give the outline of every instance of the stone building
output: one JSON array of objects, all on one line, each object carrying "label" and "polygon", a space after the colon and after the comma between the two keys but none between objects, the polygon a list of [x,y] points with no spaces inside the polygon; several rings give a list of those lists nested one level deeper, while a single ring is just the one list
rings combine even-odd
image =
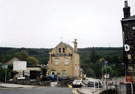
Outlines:
[{"label": "stone building", "polygon": [[130,9],[130,7],[128,5],[128,1],[125,1],[125,7],[123,9],[124,14],[124,18],[122,18],[121,23],[122,23],[122,27],[123,41],[123,46],[124,50],[123,51],[124,57],[126,76],[127,79],[125,80],[128,82],[135,82],[135,15],[131,16]]},{"label": "stone building", "polygon": [[61,42],[53,49],[52,50],[49,54],[50,56],[48,63],[48,68],[47,75],[56,75],[60,77],[67,77],[73,79],[78,79],[80,75],[80,59],[79,54],[77,50],[77,39],[75,39],[74,42],[74,48],[73,48],[69,45],[65,43]]},{"label": "stone building", "polygon": [[[36,79],[37,75],[39,78],[41,71],[42,71],[41,66],[26,66],[26,71],[25,69],[23,73],[23,70],[13,70],[13,68],[10,72],[11,76],[10,78],[17,79],[18,77],[23,75],[29,77],[31,79]],[[14,62],[23,62],[21,60],[16,57],[15,57],[11,59],[6,63],[7,65],[12,64],[14,68]],[[26,65],[27,65],[27,64],[26,63]]]},{"label": "stone building", "polygon": [[14,61],[21,61],[19,58],[15,57],[11,59],[5,64],[13,64]]}]

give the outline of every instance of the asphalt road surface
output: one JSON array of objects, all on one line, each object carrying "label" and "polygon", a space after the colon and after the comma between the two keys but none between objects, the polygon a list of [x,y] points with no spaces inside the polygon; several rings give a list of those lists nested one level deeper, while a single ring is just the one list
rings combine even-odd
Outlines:
[{"label": "asphalt road surface", "polygon": [[73,94],[72,91],[72,89],[71,88],[67,88],[53,87],[38,87],[40,88],[35,88],[21,89],[0,89],[0,94]]}]

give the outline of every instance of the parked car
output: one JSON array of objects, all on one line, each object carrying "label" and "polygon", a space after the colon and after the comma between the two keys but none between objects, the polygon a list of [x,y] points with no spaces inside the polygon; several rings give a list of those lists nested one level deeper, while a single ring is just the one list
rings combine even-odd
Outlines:
[{"label": "parked car", "polygon": [[22,75],[20,75],[16,78],[19,80],[23,79],[24,81],[25,77]]},{"label": "parked car", "polygon": [[94,81],[89,81],[88,83],[88,87],[94,87]]},{"label": "parked car", "polygon": [[82,80],[74,80],[72,83],[72,87],[75,88],[79,88],[83,86],[82,84]]},{"label": "parked car", "polygon": [[[100,87],[98,88],[102,88],[102,86],[100,82],[101,81],[89,81],[87,86],[90,87],[94,87],[94,85],[96,88]],[[95,85],[93,84],[95,83]]]}]

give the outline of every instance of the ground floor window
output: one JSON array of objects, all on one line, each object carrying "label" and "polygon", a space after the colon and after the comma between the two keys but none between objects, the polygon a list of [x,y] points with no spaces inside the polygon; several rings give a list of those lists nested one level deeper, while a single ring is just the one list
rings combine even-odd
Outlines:
[{"label": "ground floor window", "polygon": [[66,76],[66,70],[62,70],[62,76]]}]

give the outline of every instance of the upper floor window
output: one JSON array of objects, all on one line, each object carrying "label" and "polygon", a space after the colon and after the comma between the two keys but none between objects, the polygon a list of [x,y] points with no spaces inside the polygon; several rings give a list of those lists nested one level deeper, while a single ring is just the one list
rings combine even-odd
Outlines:
[{"label": "upper floor window", "polygon": [[59,65],[59,59],[57,57],[55,60],[55,65]]},{"label": "upper floor window", "polygon": [[65,58],[65,65],[68,65],[69,63],[69,62],[68,58]]},{"label": "upper floor window", "polygon": [[59,48],[59,52],[61,52],[61,48]]},{"label": "upper floor window", "polygon": [[65,48],[63,48],[63,52],[65,52]]}]

